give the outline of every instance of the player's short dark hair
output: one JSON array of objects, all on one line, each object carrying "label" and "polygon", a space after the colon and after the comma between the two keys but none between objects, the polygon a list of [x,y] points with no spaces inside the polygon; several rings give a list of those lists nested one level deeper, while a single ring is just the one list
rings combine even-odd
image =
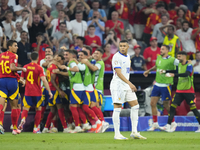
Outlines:
[{"label": "player's short dark hair", "polygon": [[93,25],[89,25],[88,28],[95,28],[95,25],[91,24]]},{"label": "player's short dark hair", "polygon": [[90,56],[92,53],[92,48],[90,46],[84,45],[83,47],[86,49],[90,51]]},{"label": "player's short dark hair", "polygon": [[182,27],[186,22],[189,26],[191,24],[186,20],[185,19],[182,23]]},{"label": "player's short dark hair", "polygon": [[187,53],[184,51],[180,51],[176,54],[179,55],[183,55],[187,56]]},{"label": "player's short dark hair", "polygon": [[78,54],[77,50],[73,49],[75,50],[72,50],[74,55],[76,55],[77,58]]},{"label": "player's short dark hair", "polygon": [[48,49],[50,49],[53,53],[53,49],[50,47],[46,47],[45,50]]},{"label": "player's short dark hair", "polygon": [[58,57],[62,58],[61,59],[61,60],[65,60],[64,56],[62,54],[58,54]]},{"label": "player's short dark hair", "polygon": [[33,60],[33,61],[38,59],[39,55],[38,56],[38,52],[34,52],[36,51],[32,52],[30,58],[31,56],[31,60]]},{"label": "player's short dark hair", "polygon": [[17,43],[17,41],[13,40],[9,40],[7,43],[7,47],[9,50],[9,46],[11,46],[15,43]]},{"label": "player's short dark hair", "polygon": [[98,51],[103,55],[104,54],[104,50],[102,48],[98,48],[94,51]]},{"label": "player's short dark hair", "polygon": [[175,29],[175,27],[173,25],[169,25],[168,28],[172,28],[173,32]]},{"label": "player's short dark hair", "polygon": [[85,42],[85,38],[81,36],[77,36],[76,40],[77,39],[79,39],[84,43]]},{"label": "player's short dark hair", "polygon": [[170,2],[172,3],[169,3],[169,10],[171,10],[175,9],[176,5],[174,2]]},{"label": "player's short dark hair", "polygon": [[170,50],[170,46],[169,45],[165,45],[163,44],[162,46],[166,47],[168,51]]},{"label": "player's short dark hair", "polygon": [[79,51],[78,53],[82,52],[85,56],[88,56],[88,53],[85,51]]},{"label": "player's short dark hair", "polygon": [[128,45],[128,41],[126,40],[121,40],[120,43],[127,43]]}]

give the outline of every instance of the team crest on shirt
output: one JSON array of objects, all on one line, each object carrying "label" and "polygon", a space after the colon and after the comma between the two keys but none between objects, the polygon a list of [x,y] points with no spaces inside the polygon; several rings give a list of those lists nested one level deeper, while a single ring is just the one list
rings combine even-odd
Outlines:
[{"label": "team crest on shirt", "polygon": [[117,59],[115,62],[114,60],[114,64],[117,65],[118,63]]},{"label": "team crest on shirt", "polygon": [[121,100],[121,98],[118,99]]}]

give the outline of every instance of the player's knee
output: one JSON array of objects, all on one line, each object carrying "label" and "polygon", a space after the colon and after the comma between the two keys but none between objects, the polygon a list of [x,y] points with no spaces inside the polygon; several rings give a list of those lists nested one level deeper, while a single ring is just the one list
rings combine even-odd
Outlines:
[{"label": "player's knee", "polygon": [[157,103],[153,101],[150,102],[151,107],[156,107]]}]

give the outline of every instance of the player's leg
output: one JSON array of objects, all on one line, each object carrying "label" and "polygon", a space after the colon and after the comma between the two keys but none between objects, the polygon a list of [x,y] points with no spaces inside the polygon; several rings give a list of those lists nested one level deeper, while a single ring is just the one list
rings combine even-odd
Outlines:
[{"label": "player's leg", "polygon": [[45,88],[42,88],[42,94],[43,102],[41,112],[41,119],[40,123],[41,123],[44,117],[45,109],[46,111],[46,106],[48,105],[48,101],[49,97],[48,92]]},{"label": "player's leg", "polygon": [[125,101],[127,101],[131,107],[131,111],[130,116],[131,120],[132,130],[130,137],[134,139],[146,139],[146,137],[141,136],[139,132],[137,131],[138,121],[139,103],[138,105],[138,103],[136,94],[130,90],[129,89],[126,93],[125,97]]},{"label": "player's leg", "polygon": [[7,101],[6,99],[4,107],[0,114],[0,134],[4,134],[3,122],[4,120],[4,114],[7,107]]},{"label": "player's leg", "polygon": [[56,106],[58,110],[58,114],[61,122],[64,130],[63,131],[66,129],[67,129],[67,125],[64,113],[64,108],[63,108],[61,103],[56,103]]}]

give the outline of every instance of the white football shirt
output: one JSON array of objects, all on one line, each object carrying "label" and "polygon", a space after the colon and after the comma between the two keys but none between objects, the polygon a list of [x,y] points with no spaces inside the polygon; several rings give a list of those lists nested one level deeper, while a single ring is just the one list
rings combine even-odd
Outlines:
[{"label": "white football shirt", "polygon": [[121,72],[127,80],[129,80],[130,74],[130,56],[127,54],[126,56],[122,54],[119,52],[115,53],[112,59],[113,76],[113,77],[111,81],[110,88],[112,90],[119,90],[120,87],[120,90],[130,90],[130,88],[128,84],[123,81],[118,77],[116,72],[115,69],[116,68],[120,68],[121,70]]}]

